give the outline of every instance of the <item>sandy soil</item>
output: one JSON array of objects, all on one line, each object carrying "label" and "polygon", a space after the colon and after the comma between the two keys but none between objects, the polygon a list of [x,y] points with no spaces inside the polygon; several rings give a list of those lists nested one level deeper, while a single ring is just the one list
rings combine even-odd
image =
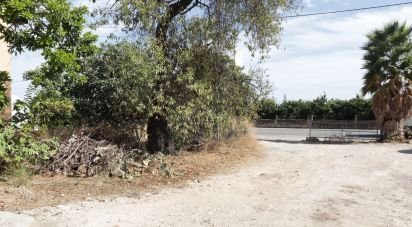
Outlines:
[{"label": "sandy soil", "polygon": [[[103,201],[91,201],[59,206],[38,208],[24,211],[18,218],[20,225],[37,226],[412,226],[412,154],[411,145],[369,144],[335,145],[288,143],[276,143],[262,142],[266,147],[266,157],[248,167],[233,171],[228,174],[211,177],[206,180],[193,182],[184,188],[165,189],[156,194],[145,194],[135,199],[125,198]],[[7,226],[6,215],[12,221],[11,213],[0,213],[0,226]]]},{"label": "sandy soil", "polygon": [[[165,188],[181,188],[187,186],[188,182],[205,179],[210,176],[229,173],[231,170],[240,168],[251,165],[257,160],[262,159],[264,155],[264,150],[262,145],[258,144],[255,138],[249,136],[245,136],[234,140],[226,141],[226,143],[208,144],[202,152],[180,152],[176,155],[169,155],[153,159],[145,170],[139,176],[123,179],[112,177],[102,175],[88,178],[41,175],[29,176],[25,175],[21,176],[10,177],[5,181],[0,178],[0,211],[8,211],[15,212],[48,206],[55,206],[63,204],[94,200],[104,200],[121,197],[129,197],[136,198],[148,192],[157,192]],[[1,214],[0,216],[0,227],[1,227]],[[163,164],[164,168],[160,168]]]}]

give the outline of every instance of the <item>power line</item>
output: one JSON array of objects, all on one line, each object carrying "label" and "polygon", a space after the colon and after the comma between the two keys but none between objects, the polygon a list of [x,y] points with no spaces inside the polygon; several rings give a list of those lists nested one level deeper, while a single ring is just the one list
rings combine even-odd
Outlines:
[{"label": "power line", "polygon": [[334,14],[341,13],[358,11],[375,9],[382,8],[392,7],[396,6],[407,5],[412,4],[412,2],[403,2],[405,3],[400,3],[384,5],[367,7],[350,9],[333,11],[322,12],[305,14],[297,15],[282,16],[281,18],[284,19],[289,18],[304,17],[320,15]]},{"label": "power line", "polygon": [[[383,5],[367,7],[350,9],[342,10],[331,11],[323,12],[312,13],[306,14],[290,15],[279,17],[283,19],[291,18],[304,17],[320,15],[334,14],[341,13],[359,11],[375,9],[392,7],[404,5],[408,5],[412,4],[412,2],[405,2],[403,3],[399,3]],[[119,26],[102,26],[98,28],[108,29],[112,29],[123,28],[125,27]]]}]

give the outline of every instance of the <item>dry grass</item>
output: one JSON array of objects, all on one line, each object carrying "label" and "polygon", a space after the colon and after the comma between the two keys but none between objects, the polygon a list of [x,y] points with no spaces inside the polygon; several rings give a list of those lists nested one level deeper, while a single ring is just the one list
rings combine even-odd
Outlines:
[{"label": "dry grass", "polygon": [[148,169],[147,173],[140,177],[129,180],[124,180],[116,178],[103,177],[81,178],[71,178],[60,176],[51,177],[41,176],[34,176],[22,184],[17,184],[12,180],[4,182],[0,182],[0,210],[21,210],[50,205],[54,205],[71,202],[82,201],[90,199],[101,199],[119,196],[138,197],[147,192],[158,192],[161,188],[168,187],[181,187],[186,186],[187,182],[201,180],[208,176],[220,173],[224,173],[242,165],[249,163],[262,157],[261,149],[254,138],[248,136],[219,144],[209,144],[205,151],[193,153],[194,152],[182,152],[175,156],[168,156],[163,159],[164,166],[169,174],[165,175],[159,166]]}]

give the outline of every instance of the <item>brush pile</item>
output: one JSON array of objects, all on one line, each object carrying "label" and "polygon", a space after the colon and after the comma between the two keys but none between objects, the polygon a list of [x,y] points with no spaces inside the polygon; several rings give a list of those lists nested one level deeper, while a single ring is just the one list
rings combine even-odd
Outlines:
[{"label": "brush pile", "polygon": [[91,177],[97,175],[108,175],[113,177],[130,178],[134,176],[139,176],[147,172],[158,172],[162,175],[170,176],[170,169],[163,159],[163,155],[159,154],[153,155],[146,153],[139,149],[126,149],[104,140],[98,141],[86,136],[73,136],[65,142],[62,143],[57,154],[52,158],[43,170],[43,173],[56,174],[60,174],[72,177]]}]

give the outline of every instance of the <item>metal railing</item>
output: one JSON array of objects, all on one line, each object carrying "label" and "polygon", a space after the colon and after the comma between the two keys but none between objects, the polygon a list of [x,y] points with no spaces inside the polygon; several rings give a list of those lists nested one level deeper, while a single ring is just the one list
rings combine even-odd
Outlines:
[{"label": "metal railing", "polygon": [[374,141],[380,138],[380,132],[375,121],[341,121],[323,120],[321,121],[312,121],[310,126],[308,139],[311,140],[321,139],[325,140],[348,141],[354,141],[361,140]]},{"label": "metal railing", "polygon": [[375,141],[380,138],[380,133],[376,121],[354,120],[312,120],[309,116],[308,119],[259,119],[255,121],[255,126],[258,128],[305,128],[309,129],[308,140],[312,140],[314,141],[322,139],[323,140],[352,141],[360,140],[365,141]]}]

